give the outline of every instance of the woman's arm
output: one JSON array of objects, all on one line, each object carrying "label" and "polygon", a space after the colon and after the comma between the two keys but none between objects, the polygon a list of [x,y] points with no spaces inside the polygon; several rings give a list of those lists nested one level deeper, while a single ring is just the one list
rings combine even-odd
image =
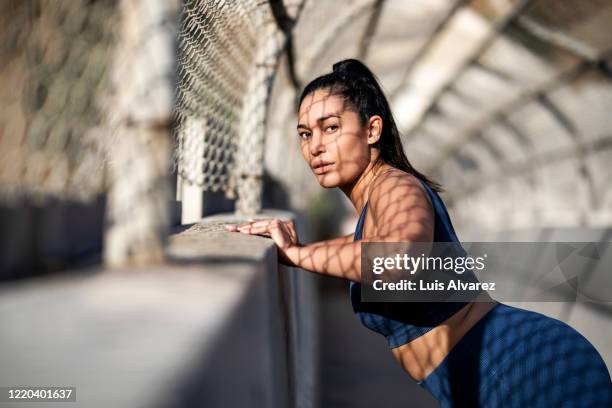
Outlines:
[{"label": "woman's arm", "polygon": [[255,221],[242,225],[229,227],[227,229],[243,233],[267,236],[273,239],[278,246],[280,259],[290,265],[314,272],[359,282],[361,278],[361,242],[398,242],[410,244],[412,242],[431,242],[433,238],[433,211],[425,190],[414,177],[388,177],[373,186],[369,201],[370,209],[377,234],[371,235],[360,241],[353,242],[350,235],[330,240],[304,245],[299,244],[293,222],[284,222],[276,219]]},{"label": "woman's arm", "polygon": [[283,221],[276,219],[262,219],[239,225],[227,225],[226,230],[250,234],[266,236],[272,238],[278,246],[280,261],[289,266],[297,267],[314,272],[343,278],[351,280],[360,280],[360,272],[361,242],[353,242],[353,234],[332,239],[303,245],[299,243],[293,221]]},{"label": "woman's arm", "polygon": [[371,236],[359,241],[342,243],[335,240],[323,241],[312,244],[297,246],[289,246],[284,250],[283,255],[294,266],[313,272],[341,278],[357,282],[361,282],[362,243],[374,242],[379,243],[389,243],[385,246],[375,248],[376,256],[383,254],[388,257],[394,257],[398,254],[408,254],[414,256],[418,253],[429,251],[429,246],[422,243],[430,243],[427,232],[421,227],[416,227],[411,235],[406,238],[400,238],[393,236]]},{"label": "woman's arm", "polygon": [[286,249],[285,256],[297,267],[314,272],[342,278],[354,281],[359,281],[361,276],[361,241],[352,242],[352,236],[348,236],[330,240],[317,242],[300,246],[292,246]]},{"label": "woman's arm", "polygon": [[[299,246],[289,246],[285,252],[285,256],[296,266],[310,271],[359,282],[361,278],[361,242],[401,242],[408,245],[412,242],[431,242],[433,238],[433,210],[426,192],[417,179],[412,177],[388,177],[373,186],[370,198],[370,208],[378,235],[366,237],[360,241],[353,242],[350,236],[342,237],[347,240],[337,239]],[[392,254],[396,248],[405,248],[401,251],[407,253],[408,246],[391,246],[389,248]]]},{"label": "woman's arm", "polygon": [[343,244],[353,242],[354,238],[354,233],[351,233],[344,236],[322,241],[318,241],[307,245],[318,246],[324,246],[330,244]]}]

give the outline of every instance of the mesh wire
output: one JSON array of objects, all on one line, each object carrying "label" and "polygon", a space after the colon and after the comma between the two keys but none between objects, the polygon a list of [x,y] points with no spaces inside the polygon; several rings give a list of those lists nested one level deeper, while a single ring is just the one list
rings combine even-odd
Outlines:
[{"label": "mesh wire", "polygon": [[178,168],[178,176],[187,183],[212,191],[224,190],[230,194],[232,189],[228,188],[232,166],[236,149],[244,95],[246,91],[250,72],[255,57],[257,34],[253,13],[256,6],[255,2],[250,0],[232,2],[216,1],[186,0],[183,7],[179,36],[178,79],[175,132],[179,147],[175,151]]},{"label": "mesh wire", "polygon": [[[157,59],[174,58],[171,54],[160,56],[166,49],[155,44],[166,22],[144,23],[154,35],[143,35],[142,52],[137,50],[139,40],[126,47],[122,24],[138,26],[135,20],[155,11],[133,7],[119,0],[55,2],[48,0],[14,1],[1,3],[4,40],[0,52],[4,66],[0,73],[1,82],[16,85],[0,89],[0,99],[3,103],[0,145],[0,192],[5,198],[27,193],[48,197],[90,199],[101,193],[136,191],[127,187],[128,183],[147,184],[121,175],[129,173],[134,156],[140,148],[120,148],[127,134],[141,134],[149,124],[163,119],[152,106],[166,99],[156,91],[145,93],[157,81],[144,71],[134,71],[156,63],[145,54],[153,49]],[[173,130],[175,138],[174,155],[179,181],[210,191],[224,191],[229,198],[237,198],[238,213],[255,213],[261,208],[261,201],[266,123],[272,83],[278,70],[285,39],[274,18],[270,1],[183,0],[178,37]],[[313,33],[323,17],[321,2],[294,0],[282,4],[297,29],[294,35],[298,76],[307,75],[298,67],[306,64],[310,69],[334,35],[328,35],[315,41],[316,49],[299,30],[305,27]],[[112,193],[109,220],[118,228],[136,193],[125,195],[130,199],[120,200]],[[365,0],[361,2],[345,2],[350,10],[361,10],[373,2]],[[300,13],[305,15],[305,24],[298,24]],[[135,133],[125,127],[128,122],[135,126]],[[306,55],[299,54],[301,49],[307,49]],[[143,146],[150,144],[144,136]]]},{"label": "mesh wire", "polygon": [[173,43],[176,37],[177,1],[159,0],[110,0],[90,1],[12,0],[0,2],[0,31],[4,37],[0,47],[0,102],[4,108],[0,111],[0,196],[3,205],[18,207],[21,202],[39,204],[57,200],[64,202],[78,201],[89,202],[101,195],[105,195],[104,256],[108,265],[160,260],[162,243],[167,225],[168,192],[164,183],[167,177],[169,129],[173,100],[175,56]]},{"label": "mesh wire", "polygon": [[100,135],[103,118],[96,96],[107,87],[110,56],[114,43],[116,0],[105,0],[92,3],[82,0],[59,2],[33,0],[29,1],[4,1],[0,7],[0,23],[3,40],[0,49],[0,83],[6,84],[0,88],[0,103],[3,107],[0,116],[0,193],[5,201],[12,201],[26,195],[41,198],[48,196],[81,200],[88,200],[104,190],[104,156]]}]

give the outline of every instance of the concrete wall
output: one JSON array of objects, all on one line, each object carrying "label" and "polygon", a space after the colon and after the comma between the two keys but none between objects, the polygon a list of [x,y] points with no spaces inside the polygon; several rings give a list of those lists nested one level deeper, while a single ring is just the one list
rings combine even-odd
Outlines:
[{"label": "concrete wall", "polygon": [[37,204],[25,200],[15,207],[0,203],[0,277],[0,281],[16,279],[36,275],[43,275],[55,271],[89,265],[100,262],[104,229],[103,219],[106,206],[105,196],[101,195],[95,201],[88,203],[48,198],[45,202]]},{"label": "concrete wall", "polygon": [[[77,388],[75,406],[98,407],[312,407],[317,399],[316,381],[318,308],[313,273],[278,266],[275,246],[270,239],[225,232],[222,225],[233,216],[218,216],[208,218],[171,237],[168,244],[169,264],[155,268],[120,270],[79,270],[3,283],[0,287],[0,368],[0,383],[4,386],[73,386]],[[264,216],[292,217],[291,213],[265,212]]]}]

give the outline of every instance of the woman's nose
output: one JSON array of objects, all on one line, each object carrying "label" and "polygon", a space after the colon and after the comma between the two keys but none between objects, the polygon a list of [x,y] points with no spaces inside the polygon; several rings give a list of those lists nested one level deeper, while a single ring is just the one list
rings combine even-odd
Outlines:
[{"label": "woman's nose", "polygon": [[314,156],[316,156],[325,151],[325,147],[323,143],[322,136],[323,135],[319,132],[313,132],[310,142],[309,146],[310,150],[310,153]]}]

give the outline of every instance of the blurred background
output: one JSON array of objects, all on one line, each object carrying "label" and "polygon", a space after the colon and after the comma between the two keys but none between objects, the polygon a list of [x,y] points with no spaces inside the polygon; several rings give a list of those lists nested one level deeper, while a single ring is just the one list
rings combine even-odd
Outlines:
[{"label": "blurred background", "polygon": [[[352,233],[356,211],[340,191],[322,189],[303,160],[295,133],[296,98],[304,85],[343,58],[360,58],[379,76],[403,135],[405,151],[415,167],[444,185],[444,198],[461,241],[564,241],[607,242],[612,240],[612,3],[608,0],[131,0],[1,0],[0,5],[0,275],[0,385],[77,385],[77,404],[131,406],[372,406],[436,406],[432,399],[400,370],[380,337],[359,326],[350,307],[347,282],[278,266],[270,240],[258,237],[237,237],[222,231],[222,224],[256,216],[278,216],[296,220],[303,243]],[[520,304],[571,324],[594,344],[612,367],[612,305],[601,303],[547,303]]]}]

